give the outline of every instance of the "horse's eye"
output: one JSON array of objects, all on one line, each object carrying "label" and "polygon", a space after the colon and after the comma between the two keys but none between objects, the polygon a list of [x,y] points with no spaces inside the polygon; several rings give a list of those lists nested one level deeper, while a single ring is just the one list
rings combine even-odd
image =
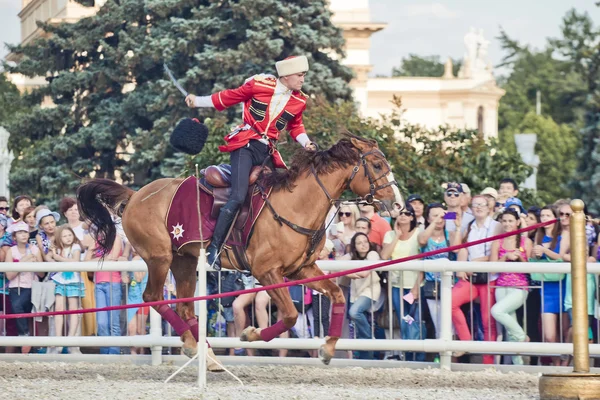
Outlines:
[{"label": "horse's eye", "polygon": [[380,163],[374,163],[373,165],[374,169],[380,171],[382,168],[382,164]]}]

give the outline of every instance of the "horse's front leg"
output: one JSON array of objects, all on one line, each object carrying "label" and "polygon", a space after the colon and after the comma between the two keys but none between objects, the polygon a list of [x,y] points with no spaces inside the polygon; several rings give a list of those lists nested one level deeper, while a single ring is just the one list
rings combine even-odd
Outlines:
[{"label": "horse's front leg", "polygon": [[[310,288],[319,292],[327,296],[330,300],[332,305],[330,325],[328,335],[326,338],[326,343],[319,348],[319,356],[324,364],[328,365],[330,361],[334,356],[337,342],[341,336],[344,317],[346,310],[345,298],[340,287],[329,279],[322,280],[305,284]],[[324,273],[318,268],[316,264],[312,264],[303,268],[292,277],[296,280],[299,280],[324,275]],[[323,310],[323,313],[329,313],[329,310]]]},{"label": "horse's front leg", "polygon": [[[282,315],[282,319],[275,324],[266,328],[258,329],[254,327],[249,327],[244,330],[240,337],[240,341],[270,341],[274,338],[289,330],[295,325],[298,315],[290,296],[288,288],[279,288],[281,289],[269,290],[267,291],[273,301]],[[283,282],[283,278],[276,270],[272,270],[260,279],[260,283],[266,286]]]}]

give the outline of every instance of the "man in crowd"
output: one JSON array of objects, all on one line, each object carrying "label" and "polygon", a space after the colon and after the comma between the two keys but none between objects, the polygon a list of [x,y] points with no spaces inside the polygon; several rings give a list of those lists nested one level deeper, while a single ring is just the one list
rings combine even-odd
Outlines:
[{"label": "man in crowd", "polygon": [[[444,201],[447,206],[447,212],[453,212],[462,216],[461,226],[460,228],[462,233],[466,232],[469,223],[474,219],[473,215],[463,212],[461,204],[462,204],[462,199],[464,195],[462,185],[456,182],[450,182],[446,184],[446,188],[444,194]],[[455,232],[457,227],[456,228],[455,220],[451,219],[446,219],[446,230],[449,232]]]},{"label": "man in crowd", "polygon": [[365,202],[359,203],[359,208],[361,213],[361,217],[367,218],[371,223],[371,230],[368,235],[369,241],[381,247],[383,243],[383,239],[385,235],[388,231],[391,231],[391,227],[389,223],[375,212],[374,206]]},{"label": "man in crowd", "polygon": [[510,178],[505,178],[500,181],[498,193],[498,197],[497,201],[500,203],[499,207],[504,207],[504,204],[508,198],[517,197],[519,192],[517,183],[514,179]]},{"label": "man in crowd", "polygon": [[471,201],[472,200],[471,191],[468,185],[464,183],[460,183],[463,190],[463,194],[461,197],[461,208],[464,213],[467,213],[473,215],[473,213],[470,207]]}]

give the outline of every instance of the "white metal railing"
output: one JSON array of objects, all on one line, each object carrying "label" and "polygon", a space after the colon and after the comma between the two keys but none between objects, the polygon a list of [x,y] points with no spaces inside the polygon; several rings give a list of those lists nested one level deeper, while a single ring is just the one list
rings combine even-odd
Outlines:
[{"label": "white metal railing", "polygon": [[[452,273],[457,271],[472,272],[569,273],[570,263],[464,262],[440,262],[440,260],[419,260],[387,266],[377,269],[381,271],[420,271],[441,273],[440,292],[440,309],[441,315],[439,339],[412,340],[340,339],[337,348],[343,350],[432,352],[440,353],[441,367],[450,369],[451,351],[463,351],[477,353],[492,353],[505,352],[509,353],[566,354],[572,353],[574,347],[569,343],[538,343],[479,341],[452,341],[451,305],[452,299]],[[161,364],[162,347],[180,347],[181,343],[178,337],[162,337],[161,316],[151,309],[150,320],[150,331],[149,335],[88,337],[77,336],[45,337],[28,337],[0,336],[0,346],[28,346],[101,347],[122,346],[150,347],[152,355],[152,365]],[[27,262],[16,264],[0,263],[0,272],[14,271],[17,265],[19,271],[36,272],[60,272],[69,271],[82,272],[111,271],[148,271],[144,261],[132,261],[130,262],[67,262],[41,263]],[[238,338],[212,337],[208,339],[212,347],[219,348],[292,349],[315,350],[324,343],[324,339],[276,339],[268,343],[262,342],[241,342]],[[370,261],[319,261],[318,265],[325,271],[341,271],[379,263]],[[600,274],[600,263],[588,263],[588,273]],[[589,354],[600,355],[600,344],[591,344]]]}]

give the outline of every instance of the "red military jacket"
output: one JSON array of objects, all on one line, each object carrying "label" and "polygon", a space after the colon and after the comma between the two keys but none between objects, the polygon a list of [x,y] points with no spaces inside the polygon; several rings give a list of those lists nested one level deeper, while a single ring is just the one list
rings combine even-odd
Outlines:
[{"label": "red military jacket", "polygon": [[[300,91],[293,91],[284,107],[280,108],[277,97],[281,97],[281,93],[275,94],[275,90],[278,80],[274,77],[265,77],[257,75],[250,79],[243,85],[236,89],[226,90],[212,94],[211,99],[216,109],[220,111],[242,102],[244,103],[243,118],[244,123],[240,128],[248,124],[252,129],[242,130],[235,130],[224,138],[227,143],[219,147],[221,152],[231,152],[245,146],[252,139],[266,138],[277,141],[282,130],[287,129],[294,141],[299,134],[305,133],[302,117],[302,114],[306,107],[307,96]],[[287,168],[278,151],[274,148],[272,156],[275,167],[280,168]],[[278,111],[277,115],[270,115],[271,103],[273,99],[273,106]]]}]

